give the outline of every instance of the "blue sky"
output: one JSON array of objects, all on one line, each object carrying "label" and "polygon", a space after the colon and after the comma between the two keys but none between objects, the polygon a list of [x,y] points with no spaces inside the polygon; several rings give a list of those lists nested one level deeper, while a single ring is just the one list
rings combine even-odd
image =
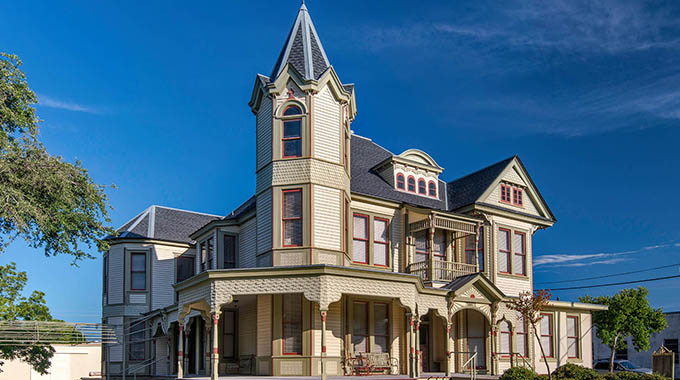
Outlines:
[{"label": "blue sky", "polygon": [[[518,153],[559,221],[553,227],[534,236],[535,276],[536,284],[636,270],[680,262],[679,179],[680,161],[680,4],[669,2],[585,1],[429,2],[377,2],[355,1],[336,3],[310,0],[306,2],[329,59],[344,82],[356,83],[358,114],[352,129],[397,153],[414,146],[430,153],[445,170],[441,178],[450,180]],[[254,192],[254,118],[247,105],[256,73],[270,73],[299,6],[298,0],[272,2],[72,2],[0,2],[0,50],[20,55],[31,86],[40,98],[41,137],[49,151],[70,160],[80,159],[97,183],[117,185],[109,191],[115,228],[152,203],[225,215]],[[69,257],[46,257],[18,242],[0,255],[0,265],[12,261],[29,274],[29,287],[43,290],[56,317],[79,321],[98,321],[100,314],[101,260],[81,262],[79,268],[71,267]],[[680,310],[679,279],[647,284],[652,304],[669,311]],[[678,267],[591,282],[577,285],[678,274]],[[555,292],[561,299],[575,299],[582,294],[611,294],[617,287]]]}]

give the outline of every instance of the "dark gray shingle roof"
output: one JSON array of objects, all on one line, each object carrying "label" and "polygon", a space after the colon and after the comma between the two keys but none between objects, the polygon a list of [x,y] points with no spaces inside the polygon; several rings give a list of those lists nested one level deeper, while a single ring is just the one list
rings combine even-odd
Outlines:
[{"label": "dark gray shingle roof", "polygon": [[450,182],[447,185],[449,210],[453,211],[473,203],[482,195],[515,157],[513,156],[482,169]]},{"label": "dark gray shingle roof", "polygon": [[178,242],[194,243],[188,236],[193,232],[210,221],[219,219],[219,216],[153,205],[155,206],[151,206],[118,229],[119,236],[116,238],[136,238],[162,240]]}]

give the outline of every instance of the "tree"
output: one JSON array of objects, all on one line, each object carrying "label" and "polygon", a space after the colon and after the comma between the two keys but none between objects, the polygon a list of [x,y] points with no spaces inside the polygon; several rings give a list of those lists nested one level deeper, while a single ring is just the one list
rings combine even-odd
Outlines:
[{"label": "tree", "polygon": [[[30,320],[35,321],[49,321],[53,320],[45,301],[43,292],[33,291],[29,297],[21,296],[27,281],[26,272],[17,272],[15,262],[0,267],[0,321]],[[46,374],[50,366],[54,350],[50,345],[37,344],[33,345],[24,345],[18,339],[16,345],[6,341],[0,345],[0,360],[12,360],[19,359],[31,365],[33,369],[42,374]],[[10,340],[12,336],[5,336],[5,340]],[[0,362],[1,367],[4,362]]]},{"label": "tree", "polygon": [[103,186],[95,184],[79,161],[72,164],[64,161],[60,156],[51,156],[38,140],[38,122],[34,106],[37,102],[37,97],[29,87],[24,73],[20,70],[21,62],[17,56],[0,52],[0,251],[17,238],[23,238],[32,248],[43,248],[46,256],[62,254],[73,255],[75,265],[79,259],[95,257],[82,250],[81,243],[90,248],[96,246],[101,252],[109,248],[104,237],[114,234],[114,230],[106,225],[111,222],[107,214],[110,207]]},{"label": "tree", "polygon": [[[533,294],[529,291],[520,293],[519,298],[512,300],[509,304],[509,308],[518,312],[523,317],[526,322],[530,324],[537,337],[538,335],[538,330],[537,325],[540,321],[542,319],[541,312],[548,304],[551,297],[551,292],[544,290],[536,290]],[[548,375],[549,380],[552,380],[552,376],[542,343],[540,339],[538,339],[539,346],[542,354]]]},{"label": "tree", "polygon": [[607,310],[593,311],[593,324],[596,328],[596,336],[611,349],[609,373],[613,372],[615,350],[625,348],[625,338],[631,335],[634,347],[637,351],[647,351],[650,347],[650,334],[666,329],[667,324],[661,309],[652,309],[647,299],[648,292],[646,288],[640,287],[636,289],[624,289],[612,296],[604,296],[594,297],[588,296],[580,297],[580,302],[597,304],[609,306]]}]

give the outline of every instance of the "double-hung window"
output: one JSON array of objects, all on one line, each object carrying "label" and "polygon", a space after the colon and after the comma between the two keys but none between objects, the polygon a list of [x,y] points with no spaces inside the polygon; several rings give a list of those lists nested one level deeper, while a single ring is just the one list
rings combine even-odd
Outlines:
[{"label": "double-hung window", "polygon": [[414,234],[415,252],[415,262],[419,262],[428,261],[429,256],[428,245],[427,233],[423,230],[424,231],[419,231]]},{"label": "double-hung window", "polygon": [[409,177],[407,181],[408,189],[409,192],[416,192],[416,182],[414,177]]},{"label": "double-hung window", "polygon": [[372,352],[380,353],[384,353],[388,352],[389,342],[389,313],[388,304],[384,303],[377,303],[377,302],[373,304],[374,313],[373,314],[373,337],[374,344],[372,348]]},{"label": "double-hung window", "polygon": [[501,357],[510,357],[512,352],[511,341],[511,330],[509,322],[503,321],[500,325],[500,341],[501,345],[500,350]]},{"label": "double-hung window", "polygon": [[523,193],[522,189],[518,188],[513,188],[513,199],[512,201],[513,205],[519,206],[523,206]]},{"label": "double-hung window", "polygon": [[176,282],[178,283],[187,279],[194,275],[194,256],[180,256],[176,258]]},{"label": "double-hung window", "polygon": [[373,261],[374,265],[383,266],[389,266],[389,254],[388,256],[389,248],[389,221],[386,219],[375,217],[373,219]]},{"label": "double-hung window", "polygon": [[282,220],[283,234],[283,247],[289,247],[302,246],[303,234],[302,205],[302,189],[295,189],[293,190],[284,190],[282,194],[283,202]]},{"label": "double-hung window", "polygon": [[353,306],[353,322],[352,335],[353,351],[356,353],[365,352],[369,352],[369,327],[368,302],[355,302],[351,305]]},{"label": "double-hung window", "polygon": [[510,186],[505,184],[501,184],[501,201],[507,203],[511,203],[511,188]]},{"label": "double-hung window", "polygon": [[236,268],[236,237],[231,235],[224,235],[223,244],[224,242],[224,248],[223,267],[224,269]]},{"label": "double-hung window", "polygon": [[500,198],[501,202],[511,204],[519,207],[523,207],[523,189],[518,186],[503,183],[500,187]]},{"label": "double-hung window", "polygon": [[289,106],[283,111],[282,146],[282,154],[283,158],[302,157],[302,112],[298,106]]},{"label": "double-hung window", "polygon": [[510,273],[511,258],[510,237],[510,230],[500,228],[498,236],[499,256],[499,273]]},{"label": "double-hung window", "polygon": [[526,274],[526,234],[519,232],[514,232],[513,237],[513,256],[514,274],[525,276]]},{"label": "double-hung window", "polygon": [[437,197],[437,193],[436,184],[434,181],[430,181],[428,184],[428,195],[431,197]]},{"label": "double-hung window", "polygon": [[353,262],[357,263],[368,264],[369,234],[368,236],[369,220],[369,216],[355,213],[353,216],[353,239],[352,252]]},{"label": "double-hung window", "polygon": [[145,359],[145,322],[134,322],[130,328],[129,342],[129,360],[134,361],[141,361]]},{"label": "double-hung window", "polygon": [[396,185],[397,189],[401,190],[405,190],[405,182],[404,175],[400,173],[398,173],[396,179]]},{"label": "double-hung window", "polygon": [[360,264],[368,264],[377,266],[386,267],[390,265],[389,252],[389,219],[360,213],[353,213],[352,260],[352,262]]},{"label": "double-hung window", "polygon": [[284,355],[302,355],[302,294],[285,294],[282,298],[282,310],[283,314],[282,318],[283,350]]},{"label": "double-hung window", "polygon": [[425,195],[426,193],[426,184],[425,180],[421,179],[418,182],[418,193],[422,195]]},{"label": "double-hung window", "polygon": [[540,338],[542,346],[545,351],[545,356],[549,358],[553,358],[554,347],[553,346],[553,315],[548,313],[541,313],[542,318],[540,321]]},{"label": "double-hung window", "polygon": [[580,358],[580,350],[579,327],[579,321],[578,316],[567,316],[567,344],[568,358]]},{"label": "double-hung window", "polygon": [[517,353],[523,357],[527,357],[528,337],[528,327],[526,322],[522,316],[518,314],[518,322],[515,328],[515,349]]},{"label": "double-hung window", "polygon": [[146,252],[132,252],[130,256],[131,262],[130,261],[131,283],[131,290],[146,290]]}]

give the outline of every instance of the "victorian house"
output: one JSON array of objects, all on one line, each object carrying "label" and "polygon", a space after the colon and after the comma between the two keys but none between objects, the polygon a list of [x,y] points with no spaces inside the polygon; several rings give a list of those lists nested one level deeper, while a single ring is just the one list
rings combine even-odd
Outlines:
[{"label": "victorian house", "polygon": [[428,153],[413,148],[396,155],[370,139],[352,133],[351,125],[357,114],[355,85],[343,83],[330,62],[308,12],[303,3],[270,75],[256,75],[249,104],[255,117],[256,183],[253,196],[225,217],[152,205],[121,227],[105,255],[103,277],[103,322],[116,329],[119,343],[105,346],[101,370],[111,378],[136,375],[178,377],[230,375],[312,376],[345,375],[362,370],[356,357],[368,357],[383,364],[370,369],[416,379],[426,373],[450,374],[472,371],[496,375],[514,365],[526,365],[545,372],[537,341],[541,340],[552,367],[570,362],[591,366],[591,312],[599,306],[555,301],[544,312],[537,335],[506,303],[523,292],[532,291],[532,236],[537,232],[553,225],[555,218],[519,157],[514,156],[457,179],[445,181],[445,171]]}]

